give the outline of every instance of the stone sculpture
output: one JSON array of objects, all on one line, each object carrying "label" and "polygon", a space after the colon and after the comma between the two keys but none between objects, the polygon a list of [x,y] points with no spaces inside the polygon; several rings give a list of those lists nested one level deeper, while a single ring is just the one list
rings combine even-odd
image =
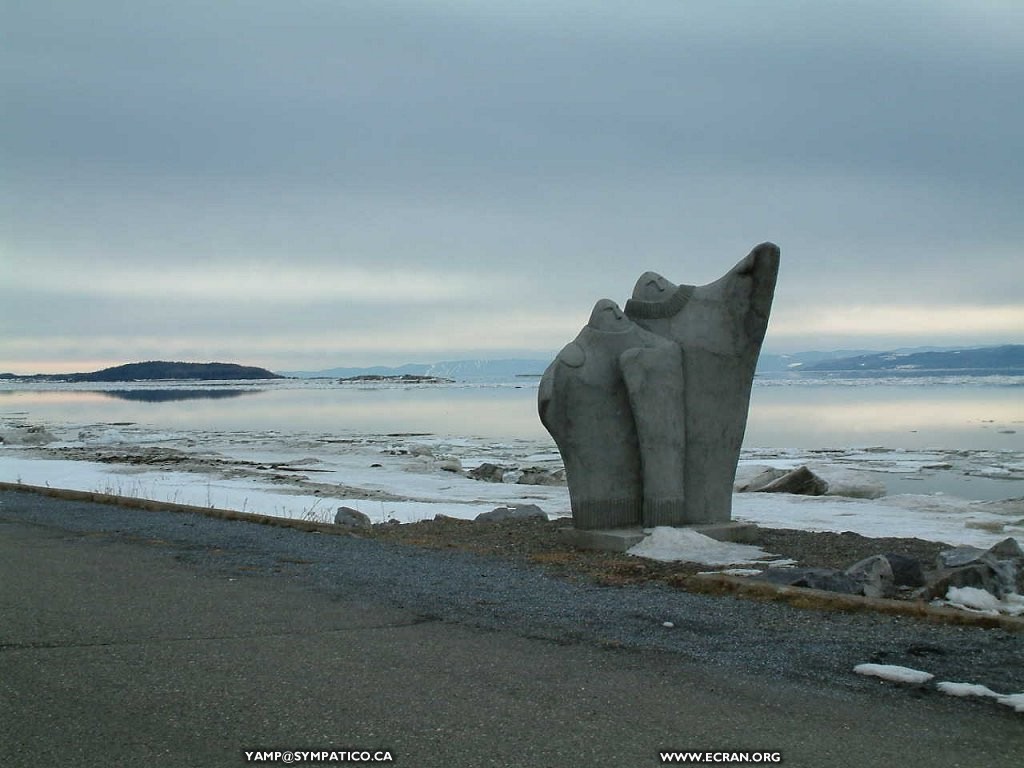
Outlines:
[{"label": "stone sculpture", "polygon": [[769,242],[759,245],[722,278],[705,286],[677,285],[650,271],[641,276],[623,312],[607,298],[597,302],[588,324],[545,371],[539,390],[539,410],[542,422],[554,438],[565,463],[575,527],[583,529],[725,523],[731,518],[732,487],[745,427],[754,370],[767,325],[779,264],[779,248]]}]

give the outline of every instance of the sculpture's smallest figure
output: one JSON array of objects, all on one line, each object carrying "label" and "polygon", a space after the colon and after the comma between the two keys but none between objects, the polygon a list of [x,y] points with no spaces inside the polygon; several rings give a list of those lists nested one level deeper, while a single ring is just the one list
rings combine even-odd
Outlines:
[{"label": "sculpture's smallest figure", "polygon": [[542,377],[539,395],[540,418],[554,438],[564,461],[575,527],[583,529],[667,525],[683,514],[683,423],[676,406],[682,399],[682,361],[678,346],[647,331],[628,319],[615,303],[605,298],[596,303],[589,321],[574,340],[561,351]]}]

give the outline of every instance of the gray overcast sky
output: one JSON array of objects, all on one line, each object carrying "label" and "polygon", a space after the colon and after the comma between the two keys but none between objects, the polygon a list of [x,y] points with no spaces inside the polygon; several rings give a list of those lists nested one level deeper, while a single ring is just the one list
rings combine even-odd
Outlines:
[{"label": "gray overcast sky", "polygon": [[5,0],[2,21],[2,227],[0,243],[0,372],[80,370],[143,359],[226,360],[286,370],[462,358],[552,355],[578,332],[599,297],[625,302],[639,273],[655,269],[676,282],[708,283],[765,239],[781,245],[783,261],[765,350],[1022,342],[1024,330],[1024,4],[1017,0],[755,1],[627,0],[376,0],[102,1]]}]

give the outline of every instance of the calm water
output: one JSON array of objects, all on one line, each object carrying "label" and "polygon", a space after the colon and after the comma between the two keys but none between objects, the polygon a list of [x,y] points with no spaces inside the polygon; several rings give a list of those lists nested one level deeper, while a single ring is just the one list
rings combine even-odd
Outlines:
[{"label": "calm water", "polygon": [[939,448],[963,450],[1024,450],[1024,387],[949,384],[917,385],[906,383],[857,386],[812,385],[790,386],[754,386],[744,447],[779,447],[786,448],[876,446],[910,449],[921,448]]},{"label": "calm water", "polygon": [[[473,386],[360,386],[292,381],[237,385],[159,387],[155,385],[99,391],[66,385],[37,390],[10,384],[0,385],[0,421],[82,424],[130,422],[162,430],[195,429],[226,431],[248,430],[339,434],[356,433],[428,433],[458,437],[549,439],[536,414],[536,381],[520,384]],[[1008,384],[892,382],[861,383],[757,381],[753,390],[745,446],[763,448],[816,448],[870,446],[1024,451],[1024,378]]]}]

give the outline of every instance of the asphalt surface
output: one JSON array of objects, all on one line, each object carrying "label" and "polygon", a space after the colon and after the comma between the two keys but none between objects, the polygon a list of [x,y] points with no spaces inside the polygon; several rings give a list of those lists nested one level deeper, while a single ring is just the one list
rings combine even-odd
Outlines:
[{"label": "asphalt surface", "polygon": [[1024,716],[990,701],[948,698],[928,686],[903,686],[854,675],[852,665],[866,661],[914,665],[946,679],[982,683],[1005,692],[1024,692],[1024,638],[998,630],[940,626],[904,618],[833,614],[650,587],[606,588],[548,577],[542,570],[458,552],[439,552],[177,513],[146,512],[0,491],[0,766],[245,766],[245,750],[388,751],[396,766],[654,766],[661,750],[780,752],[783,765],[1019,766],[1024,752]]}]

